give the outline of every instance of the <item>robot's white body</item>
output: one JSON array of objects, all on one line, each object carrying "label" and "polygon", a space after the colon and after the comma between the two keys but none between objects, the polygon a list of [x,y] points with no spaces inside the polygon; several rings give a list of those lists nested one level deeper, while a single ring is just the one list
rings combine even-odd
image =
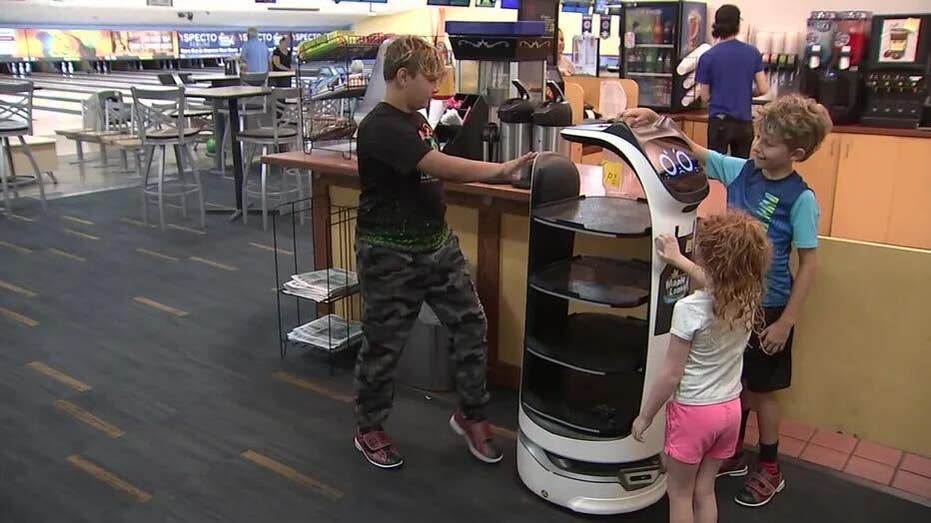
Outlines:
[{"label": "robot's white body", "polygon": [[[533,492],[549,501],[581,513],[598,514],[627,513],[647,507],[662,498],[666,489],[666,479],[658,458],[664,446],[665,410],[661,409],[640,443],[629,435],[614,439],[587,437],[568,437],[539,422],[540,418],[529,414],[521,402],[519,416],[518,469],[521,479]],[[599,145],[624,159],[638,176],[648,203],[653,241],[660,234],[676,235],[686,253],[690,252],[699,203],[707,194],[707,180],[696,160],[690,156],[678,129],[670,122],[664,121],[645,129],[630,129],[624,124],[601,124],[568,128],[562,131],[562,136],[571,142]],[[669,342],[669,325],[673,304],[687,292],[688,282],[686,275],[672,269],[653,255],[649,308],[649,332],[642,401],[662,368]],[[681,173],[674,167],[675,175],[668,176],[669,154],[686,164]],[[671,179],[685,175],[692,177],[685,186],[695,189],[682,194],[674,189],[683,178]],[[652,141],[675,145],[665,150]]]}]

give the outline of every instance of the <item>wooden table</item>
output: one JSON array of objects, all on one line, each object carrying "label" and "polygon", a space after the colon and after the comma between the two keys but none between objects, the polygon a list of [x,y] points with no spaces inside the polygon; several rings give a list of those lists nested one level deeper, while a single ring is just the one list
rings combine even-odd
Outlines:
[{"label": "wooden table", "polygon": [[[264,87],[242,86],[229,86],[186,90],[186,96],[202,98],[214,101],[215,114],[220,103],[226,101],[229,114],[229,120],[231,143],[231,153],[233,157],[233,163],[236,203],[236,208],[230,217],[231,221],[241,217],[242,213],[249,211],[243,208],[242,197],[243,168],[241,147],[238,141],[239,127],[239,99],[268,95],[272,92],[272,88]],[[214,209],[207,212],[228,212],[228,210]],[[222,141],[222,135],[218,138]]]}]

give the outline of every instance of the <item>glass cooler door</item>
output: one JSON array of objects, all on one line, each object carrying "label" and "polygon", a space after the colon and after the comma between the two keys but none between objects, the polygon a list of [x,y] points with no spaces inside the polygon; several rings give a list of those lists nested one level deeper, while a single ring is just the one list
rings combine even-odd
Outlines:
[{"label": "glass cooler door", "polygon": [[640,105],[661,110],[668,110],[672,104],[674,70],[677,64],[676,42],[679,30],[677,20],[679,6],[675,3],[634,3],[627,6],[624,17],[624,27],[621,44],[624,57],[624,70],[622,76],[639,83]]}]

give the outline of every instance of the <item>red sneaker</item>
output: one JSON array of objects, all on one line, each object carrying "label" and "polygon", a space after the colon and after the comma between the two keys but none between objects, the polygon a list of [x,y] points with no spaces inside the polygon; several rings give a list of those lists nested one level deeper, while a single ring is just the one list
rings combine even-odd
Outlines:
[{"label": "red sneaker", "polygon": [[742,477],[747,475],[749,471],[749,467],[745,455],[741,453],[741,455],[724,460],[717,474],[717,477],[727,476],[736,477]]},{"label": "red sneaker", "polygon": [[786,483],[780,469],[775,469],[775,472],[769,470],[765,467],[761,466],[748,477],[742,490],[738,492],[735,498],[735,502],[741,505],[749,507],[757,507],[762,506],[771,501],[776,494],[782,491],[785,487]]},{"label": "red sneaker", "polygon": [[403,459],[390,438],[383,430],[377,430],[364,433],[357,431],[354,438],[354,444],[357,450],[361,452],[370,463],[380,468],[389,469],[399,467],[403,464]]},{"label": "red sneaker", "polygon": [[475,420],[466,417],[461,410],[457,410],[450,419],[449,424],[456,433],[464,437],[471,453],[474,457],[486,463],[498,463],[503,459],[503,455],[499,448],[495,445],[492,433],[491,424],[486,420]]}]

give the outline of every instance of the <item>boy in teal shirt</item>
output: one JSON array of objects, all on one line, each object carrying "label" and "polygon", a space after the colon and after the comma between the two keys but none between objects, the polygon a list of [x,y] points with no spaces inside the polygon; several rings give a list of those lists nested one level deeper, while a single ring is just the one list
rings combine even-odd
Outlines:
[{"label": "boy in teal shirt", "polygon": [[[767,290],[763,300],[763,328],[758,335],[752,335],[744,357],[741,431],[734,457],[722,465],[719,475],[744,476],[750,471],[741,451],[749,410],[757,411],[760,436],[759,466],[748,478],[743,489],[734,497],[737,503],[752,507],[763,506],[785,487],[785,481],[777,460],[780,413],[775,392],[789,387],[791,382],[791,351],[794,326],[812,286],[817,264],[819,208],[814,194],[794,168],[794,164],[807,159],[816,151],[831,129],[831,120],[825,108],[811,99],[796,95],[778,98],[764,107],[756,123],[758,137],[754,142],[749,160],[726,156],[690,142],[695,156],[702,162],[709,177],[726,184],[728,206],[749,212],[764,223],[773,246],[773,260],[767,276]],[[632,125],[648,125],[659,117],[652,110],[639,108],[626,111],[621,117]],[[799,261],[797,273],[794,278],[789,266],[790,255],[793,247],[797,250]]]}]

